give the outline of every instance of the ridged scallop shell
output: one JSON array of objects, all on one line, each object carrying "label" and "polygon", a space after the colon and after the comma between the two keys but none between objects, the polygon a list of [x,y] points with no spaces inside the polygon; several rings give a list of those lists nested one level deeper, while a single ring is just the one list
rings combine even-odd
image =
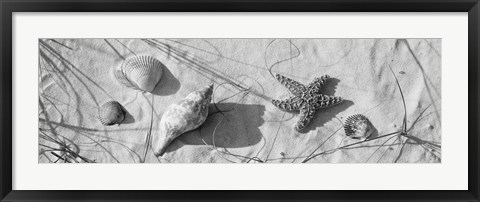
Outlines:
[{"label": "ridged scallop shell", "polygon": [[152,141],[152,146],[157,156],[162,156],[167,148],[174,139],[184,133],[195,129],[202,125],[206,119],[208,114],[208,105],[210,104],[213,91],[213,84],[209,85],[191,93],[184,99],[175,104],[170,105],[164,113],[160,121],[160,126],[159,133],[153,136]]},{"label": "ridged scallop shell", "polygon": [[162,77],[164,65],[158,60],[153,57],[149,56],[136,56],[126,60],[119,66],[114,70],[114,75],[117,80],[122,84],[128,87],[138,90],[149,92],[153,92],[155,87]]},{"label": "ridged scallop shell", "polygon": [[363,140],[367,139],[374,131],[373,125],[371,123],[364,115],[358,114],[348,116],[345,122],[344,128],[346,135],[354,139],[358,139]]},{"label": "ridged scallop shell", "polygon": [[101,106],[99,112],[99,118],[100,122],[104,125],[111,125],[118,124],[122,123],[125,118],[125,112],[122,107],[121,104],[115,101],[108,101]]}]

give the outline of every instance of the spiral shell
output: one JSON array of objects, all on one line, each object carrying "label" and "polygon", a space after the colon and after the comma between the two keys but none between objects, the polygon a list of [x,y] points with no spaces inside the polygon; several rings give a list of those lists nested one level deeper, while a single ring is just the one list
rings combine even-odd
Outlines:
[{"label": "spiral shell", "polygon": [[155,87],[162,77],[164,65],[158,60],[153,57],[149,56],[136,56],[126,60],[119,66],[114,70],[114,75],[117,80],[122,84],[128,87],[138,90],[149,92],[153,92]]},{"label": "spiral shell", "polygon": [[202,125],[206,119],[208,114],[208,106],[211,101],[213,90],[213,84],[209,85],[191,93],[184,99],[175,104],[170,105],[164,113],[160,121],[160,127],[159,134],[154,135],[152,139],[152,146],[157,156],[162,156],[169,145],[174,139],[184,133],[195,129]]},{"label": "spiral shell", "polygon": [[350,116],[346,119],[344,128],[346,135],[354,139],[358,139],[363,140],[367,139],[374,131],[373,126],[369,120],[363,115],[359,114],[355,114]]},{"label": "spiral shell", "polygon": [[114,101],[109,101],[105,103],[100,107],[99,115],[99,119],[102,124],[107,126],[122,123],[125,118],[125,111],[124,111],[122,106],[118,102]]}]

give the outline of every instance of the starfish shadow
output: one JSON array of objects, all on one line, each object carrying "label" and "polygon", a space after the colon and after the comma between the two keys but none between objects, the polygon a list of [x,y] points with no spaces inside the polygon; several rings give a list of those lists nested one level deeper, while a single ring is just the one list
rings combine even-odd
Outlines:
[{"label": "starfish shadow", "polygon": [[[311,123],[303,130],[299,132],[303,133],[316,129],[317,127],[321,127],[327,122],[334,119],[336,115],[337,114],[345,110],[354,104],[354,102],[349,100],[344,100],[340,104],[333,106],[317,110],[315,115]],[[339,79],[335,78],[331,78],[322,86],[321,90],[322,94],[328,95],[330,96],[334,96],[336,92],[337,86],[340,81]]]},{"label": "starfish shadow", "polygon": [[322,94],[334,96],[336,92],[337,86],[340,81],[339,79],[335,78],[331,78],[322,86],[321,90]]},{"label": "starfish shadow", "polygon": [[354,104],[354,102],[349,100],[344,100],[343,102],[337,105],[330,107],[317,110],[315,115],[313,119],[309,125],[303,129],[300,133],[305,133],[309,131],[314,130],[321,127],[326,123],[334,119],[336,115],[337,114],[345,110]]}]

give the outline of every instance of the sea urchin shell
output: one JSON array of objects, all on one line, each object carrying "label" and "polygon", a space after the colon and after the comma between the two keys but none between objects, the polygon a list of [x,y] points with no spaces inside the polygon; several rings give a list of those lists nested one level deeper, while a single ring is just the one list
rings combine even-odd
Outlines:
[{"label": "sea urchin shell", "polygon": [[133,89],[140,90],[148,92],[152,92],[157,84],[160,80],[162,76],[163,72],[164,65],[158,60],[153,57],[149,56],[136,56],[126,60],[119,66],[114,70],[114,75],[117,80],[122,84]]},{"label": "sea urchin shell", "polygon": [[358,139],[363,140],[367,139],[373,132],[374,131],[373,126],[369,120],[363,115],[359,114],[348,116],[345,122],[345,126],[344,127],[346,135],[354,139]]},{"label": "sea urchin shell", "polygon": [[111,125],[118,124],[122,123],[125,117],[125,111],[124,111],[122,106],[118,102],[114,101],[109,101],[105,103],[100,107],[99,116],[99,118],[100,122],[104,125]]}]

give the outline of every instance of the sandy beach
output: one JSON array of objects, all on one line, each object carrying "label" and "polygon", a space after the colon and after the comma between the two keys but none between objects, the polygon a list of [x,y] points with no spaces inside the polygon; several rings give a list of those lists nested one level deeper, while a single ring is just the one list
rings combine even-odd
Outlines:
[{"label": "sandy beach", "polygon": [[[274,163],[441,163],[441,85],[442,39],[39,39],[39,163]],[[160,119],[167,108],[185,97],[193,91],[211,83],[215,84],[207,118],[201,127],[181,135],[171,143],[162,157],[156,157],[149,143],[153,137],[159,135]],[[292,93],[274,77],[277,73],[306,85],[325,74],[331,77],[321,90],[321,94],[341,97],[344,101],[337,105],[317,110],[312,120],[304,130],[297,132],[294,127],[300,117],[299,113],[283,111],[273,105],[271,99],[283,100],[291,97]],[[133,89],[119,83],[113,74],[113,70],[130,58],[142,55],[152,56],[165,65],[160,81],[151,93]],[[347,117],[360,113],[368,118],[373,125],[374,133],[365,140],[353,139],[345,135],[344,126]],[[126,111],[125,120],[119,125],[105,126],[98,119],[100,106],[111,99],[119,102]]]}]

